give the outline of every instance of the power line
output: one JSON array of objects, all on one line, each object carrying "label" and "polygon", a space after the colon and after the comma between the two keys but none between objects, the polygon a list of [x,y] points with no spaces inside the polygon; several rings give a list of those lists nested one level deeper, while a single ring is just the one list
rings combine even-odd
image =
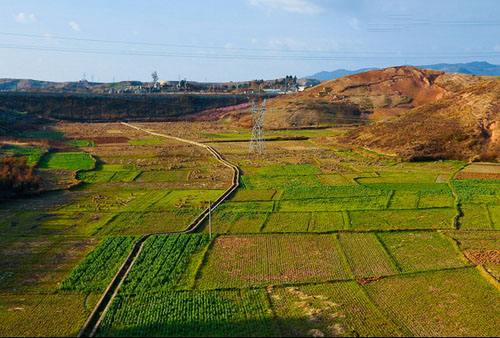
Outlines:
[{"label": "power line", "polygon": [[456,58],[500,57],[500,52],[492,52],[477,54],[433,55],[388,55],[384,56],[380,55],[350,56],[322,56],[288,55],[228,54],[219,54],[172,52],[159,53],[150,51],[120,50],[115,51],[104,49],[68,48],[50,47],[32,45],[0,44],[0,49],[25,50],[30,50],[65,53],[88,54],[107,55],[130,56],[170,57],[174,57],[229,60],[259,60],[278,61],[282,60],[309,61],[326,61],[359,60],[378,58],[383,59],[415,58],[419,59],[424,58],[448,58],[452,56]]},{"label": "power line", "polygon": [[[104,39],[86,38],[81,38],[61,36],[28,34],[5,32],[0,32],[0,35],[7,36],[32,38],[45,40],[49,39],[70,41],[112,44],[132,45],[158,47],[166,47],[200,49],[207,49],[231,51],[246,51],[269,52],[276,52],[288,54],[306,53],[306,57],[311,54],[331,54],[330,57],[339,57],[353,55],[348,58],[357,57],[364,54],[367,57],[373,57],[377,55],[381,57],[402,57],[405,55],[397,55],[400,51],[357,51],[335,50],[316,50],[294,49],[260,48],[236,47],[185,44],[161,43],[133,41]],[[452,53],[439,53],[435,54],[428,52],[417,53],[413,52],[414,57],[451,57],[455,56],[466,57],[500,56],[499,52],[482,52]],[[242,56],[257,57],[276,57],[276,55],[244,55]],[[321,56],[316,58],[329,57],[327,56]]]}]

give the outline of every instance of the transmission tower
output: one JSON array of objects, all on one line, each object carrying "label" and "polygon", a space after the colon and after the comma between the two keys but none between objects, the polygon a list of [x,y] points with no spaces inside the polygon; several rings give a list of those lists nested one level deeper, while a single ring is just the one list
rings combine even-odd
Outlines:
[{"label": "transmission tower", "polygon": [[261,155],[264,151],[263,129],[264,119],[264,115],[266,111],[266,98],[259,104],[258,100],[255,99],[252,104],[252,120],[253,124],[252,135],[249,147],[249,153],[255,153]]}]

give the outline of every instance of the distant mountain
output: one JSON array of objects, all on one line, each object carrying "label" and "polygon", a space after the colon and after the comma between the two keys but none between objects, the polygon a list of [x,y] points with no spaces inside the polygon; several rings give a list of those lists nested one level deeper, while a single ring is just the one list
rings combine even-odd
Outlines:
[{"label": "distant mountain", "polygon": [[378,69],[376,68],[363,68],[361,69],[354,70],[338,69],[330,72],[326,71],[323,71],[309,76],[304,77],[310,79],[315,79],[321,81],[331,80],[346,76],[364,72],[371,70]]},{"label": "distant mountain", "polygon": [[[469,63],[446,64],[446,63],[427,65],[416,66],[417,68],[437,70],[452,73],[459,73],[472,75],[493,76],[500,76],[500,65],[494,65],[487,62],[471,62]],[[333,80],[341,77],[365,72],[366,71],[377,69],[378,68],[361,68],[363,69],[352,70],[340,69],[329,72],[327,71],[323,71],[304,78],[316,79],[320,81]]]}]

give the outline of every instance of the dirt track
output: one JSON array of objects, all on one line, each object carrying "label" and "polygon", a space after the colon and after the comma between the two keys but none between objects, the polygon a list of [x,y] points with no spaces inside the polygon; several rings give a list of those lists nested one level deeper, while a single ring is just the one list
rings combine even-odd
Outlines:
[{"label": "dirt track", "polygon": [[[140,254],[143,248],[145,240],[152,235],[165,234],[171,234],[174,232],[167,232],[165,233],[152,233],[141,236],[134,246],[124,262],[115,275],[106,289],[79,333],[77,337],[90,337],[94,336],[101,322],[127,276],[137,258]],[[151,131],[133,125],[128,123],[122,122],[123,125],[153,135],[166,138],[204,148],[212,154],[218,161],[232,170],[233,174],[231,186],[212,204],[211,211],[219,205],[233,193],[239,187],[240,170],[237,166],[224,159],[219,152],[212,147],[208,145],[185,139]],[[209,210],[207,207],[182,233],[191,233],[198,229],[209,215]]]}]

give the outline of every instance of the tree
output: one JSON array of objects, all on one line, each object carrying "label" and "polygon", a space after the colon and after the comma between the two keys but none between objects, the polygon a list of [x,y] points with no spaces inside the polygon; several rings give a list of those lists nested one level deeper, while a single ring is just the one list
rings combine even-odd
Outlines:
[{"label": "tree", "polygon": [[158,82],[159,78],[157,71],[154,71],[151,75],[151,76],[153,80],[153,84],[156,84]]}]

